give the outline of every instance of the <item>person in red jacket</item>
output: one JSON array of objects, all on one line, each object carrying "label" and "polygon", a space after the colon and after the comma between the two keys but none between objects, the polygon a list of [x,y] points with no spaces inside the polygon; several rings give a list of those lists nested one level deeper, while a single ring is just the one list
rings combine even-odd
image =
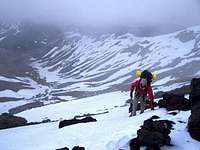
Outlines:
[{"label": "person in red jacket", "polygon": [[[131,84],[131,88],[130,95],[132,108],[130,113],[132,114],[129,116],[135,116],[136,114],[136,113],[138,102],[140,102],[140,106],[141,112],[139,113],[143,113],[145,109],[146,105],[147,99],[149,99],[149,106],[151,109],[152,110],[154,109],[153,104],[153,99],[154,99],[153,95],[153,91],[151,85],[151,84],[148,80],[144,78],[141,78],[136,80]],[[133,97],[133,93],[134,89],[135,91],[134,100]]]}]

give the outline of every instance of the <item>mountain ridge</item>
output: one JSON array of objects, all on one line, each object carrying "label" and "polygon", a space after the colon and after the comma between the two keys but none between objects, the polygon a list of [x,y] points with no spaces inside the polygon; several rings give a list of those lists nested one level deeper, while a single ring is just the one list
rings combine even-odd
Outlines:
[{"label": "mountain ridge", "polygon": [[[47,35],[43,35],[43,28],[36,27],[38,30],[33,30],[37,36],[33,36],[31,44],[36,44],[35,50],[31,53],[33,54],[27,53],[26,49],[20,48],[23,50],[24,56],[16,57],[18,62],[25,59],[25,62],[22,61],[22,65],[13,65],[16,61],[10,64],[15,66],[16,70],[22,69],[28,67],[23,71],[17,71],[20,73],[13,73],[13,68],[10,74],[4,73],[0,77],[18,79],[24,77],[30,78],[28,80],[24,80],[23,83],[28,84],[29,88],[35,89],[36,93],[39,95],[44,94],[47,100],[52,98],[63,99],[71,99],[85,97],[108,92],[127,90],[130,83],[135,78],[134,71],[136,69],[148,69],[157,73],[158,75],[158,80],[153,85],[156,92],[162,89],[171,90],[178,85],[179,88],[184,85],[188,85],[192,77],[198,77],[200,69],[198,63],[199,63],[200,33],[200,26],[196,26],[173,33],[151,37],[137,37],[131,33],[121,34],[85,35],[80,32],[68,31],[63,32],[56,29],[51,31],[51,27],[46,30]],[[6,52],[11,51],[12,59],[18,52],[9,48],[5,49],[3,44],[7,38],[5,32],[1,32],[0,49],[4,48]],[[22,86],[17,89],[13,88],[9,89],[18,93],[18,91],[26,89],[27,86]],[[31,85],[32,81],[37,83],[37,88]],[[43,44],[43,46],[38,49],[37,43]],[[8,66],[7,64],[3,63],[2,70]],[[39,37],[42,32],[40,40],[35,39],[34,37]],[[48,40],[45,38],[52,35]],[[19,26],[15,28],[19,31]],[[39,93],[41,89],[44,93]],[[25,35],[29,33],[30,29],[25,34]],[[37,95],[32,94],[33,98]],[[31,92],[31,89],[26,92]],[[4,58],[5,54],[1,56]],[[26,67],[23,67],[24,63]]]}]

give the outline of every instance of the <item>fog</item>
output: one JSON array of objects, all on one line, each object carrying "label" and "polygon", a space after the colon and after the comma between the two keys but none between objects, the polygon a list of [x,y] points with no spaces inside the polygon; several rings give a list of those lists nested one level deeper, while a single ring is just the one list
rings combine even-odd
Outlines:
[{"label": "fog", "polygon": [[196,25],[200,24],[200,0],[1,0],[0,5],[0,21],[33,21],[39,23],[52,23],[60,25],[71,25],[94,26],[110,26],[114,25],[129,26],[137,26],[167,24],[171,24],[183,26],[189,26]]}]

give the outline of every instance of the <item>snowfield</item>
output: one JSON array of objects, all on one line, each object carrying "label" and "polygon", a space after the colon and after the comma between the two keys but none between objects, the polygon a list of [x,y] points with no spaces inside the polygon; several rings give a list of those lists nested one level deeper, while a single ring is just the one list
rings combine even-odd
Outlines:
[{"label": "snowfield", "polygon": [[57,96],[66,96],[67,94],[73,97],[78,98],[72,92],[93,92],[110,91],[116,88],[120,89],[121,86],[127,85],[135,78],[134,73],[136,69],[148,69],[154,72],[158,75],[158,80],[154,85],[159,91],[162,89],[174,84],[170,89],[174,89],[177,85],[182,86],[190,83],[191,78],[199,76],[200,64],[199,42],[200,38],[200,26],[189,28],[169,34],[152,37],[137,37],[134,35],[129,33],[123,34],[107,34],[99,36],[86,35],[75,32],[66,32],[63,42],[59,45],[52,46],[44,55],[32,62],[32,66],[37,70],[41,77],[46,79],[47,82],[53,82],[54,84],[50,93]]},{"label": "snowfield", "polygon": [[47,118],[54,120],[70,119],[77,115],[81,115],[89,113],[93,114],[97,113],[93,117],[97,119],[97,122],[77,124],[69,126],[59,129],[58,126],[59,122],[49,123],[9,129],[4,130],[0,130],[0,141],[1,149],[8,150],[55,150],[56,148],[69,147],[70,149],[77,145],[83,146],[88,150],[117,150],[121,149],[125,150],[129,150],[128,141],[133,138],[136,137],[137,131],[143,123],[144,120],[149,118],[154,115],[158,115],[162,119],[167,119],[175,122],[174,129],[170,134],[171,142],[174,146],[172,147],[165,146],[160,149],[165,150],[186,150],[190,149],[195,150],[200,150],[200,142],[193,140],[187,131],[187,123],[190,113],[189,111],[185,112],[181,111],[175,116],[171,115],[164,109],[159,109],[157,108],[153,111],[147,109],[142,115],[138,112],[137,116],[130,118],[128,112],[128,105],[124,104],[129,97],[129,93],[115,92],[113,93],[105,94],[87,98],[50,105],[26,111],[18,114],[18,116],[26,117],[29,122],[34,121],[40,121]]},{"label": "snowfield", "polygon": [[[40,49],[38,55],[29,58],[30,67],[36,72],[37,77],[33,77],[29,71],[23,77],[15,76],[10,76],[0,75],[0,81],[3,84],[10,84],[14,85],[7,91],[6,87],[0,90],[0,98],[9,97],[7,98],[19,97],[25,99],[33,99],[42,95],[45,95],[48,100],[55,96],[58,98],[66,97],[66,100],[77,99],[98,94],[123,90],[126,90],[127,85],[136,78],[134,74],[136,69],[148,69],[158,75],[158,78],[154,85],[157,90],[158,91],[170,89],[170,90],[190,83],[191,79],[200,75],[200,26],[197,26],[184,29],[173,33],[151,37],[137,37],[133,34],[129,33],[121,33],[98,35],[92,35],[80,33],[77,31],[63,31],[63,36],[56,37],[56,39],[50,43],[46,43],[44,48]],[[20,85],[20,90],[14,88],[15,83],[16,84]],[[45,41],[45,39],[41,39],[40,43]],[[16,32],[19,30],[16,27]]]},{"label": "snowfield", "polygon": [[[77,32],[66,32],[63,37],[59,36],[52,43],[48,43],[44,38],[39,41],[34,40],[34,44],[41,43],[46,46],[40,49],[40,53],[30,59],[30,66],[35,72],[35,78],[29,71],[20,76],[7,76],[0,73],[0,82],[2,86],[0,92],[0,113],[6,112],[10,109],[34,101],[45,101],[44,104],[49,104],[51,100],[56,102],[65,100],[67,102],[63,102],[29,110],[16,114],[18,116],[24,117],[30,122],[39,122],[48,118],[57,122],[45,123],[36,125],[0,130],[0,150],[54,150],[58,148],[67,147],[71,148],[77,145],[83,146],[88,150],[129,150],[128,141],[136,136],[137,131],[146,119],[154,115],[158,116],[162,119],[167,119],[175,122],[174,129],[170,134],[171,138],[172,147],[165,146],[160,149],[165,150],[200,150],[200,142],[192,139],[187,131],[187,124],[190,111],[184,112],[180,110],[176,116],[171,115],[164,109],[157,108],[153,111],[148,109],[141,115],[138,111],[136,116],[130,118],[128,111],[129,106],[125,103],[129,98],[129,93],[119,91],[128,91],[128,85],[137,77],[134,75],[136,69],[148,69],[158,75],[158,79],[152,84],[154,92],[163,91],[169,91],[190,84],[191,79],[200,75],[200,26],[188,28],[174,33],[165,35],[152,37],[137,37],[131,33],[121,34],[108,34],[100,36],[85,35]],[[71,119],[75,116],[79,116],[89,114],[98,120],[95,122],[73,125],[60,129],[58,127],[59,121],[65,119]],[[0,37],[0,42],[3,42],[6,36]],[[6,102],[7,98],[14,98]],[[13,101],[18,97],[20,101]],[[24,32],[17,29],[16,32]]]}]

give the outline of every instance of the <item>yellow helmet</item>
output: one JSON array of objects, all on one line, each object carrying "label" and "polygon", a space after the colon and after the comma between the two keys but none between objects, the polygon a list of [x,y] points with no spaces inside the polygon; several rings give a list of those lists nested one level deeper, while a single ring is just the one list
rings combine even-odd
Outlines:
[{"label": "yellow helmet", "polygon": [[140,69],[137,69],[135,73],[136,76],[139,77],[141,76],[142,72]]},{"label": "yellow helmet", "polygon": [[[140,69],[136,69],[135,73],[136,77],[141,77],[142,71]],[[152,80],[156,80],[157,79],[157,75],[154,73],[152,73]]]},{"label": "yellow helmet", "polygon": [[157,79],[157,75],[154,73],[152,73],[152,80],[156,80]]}]

